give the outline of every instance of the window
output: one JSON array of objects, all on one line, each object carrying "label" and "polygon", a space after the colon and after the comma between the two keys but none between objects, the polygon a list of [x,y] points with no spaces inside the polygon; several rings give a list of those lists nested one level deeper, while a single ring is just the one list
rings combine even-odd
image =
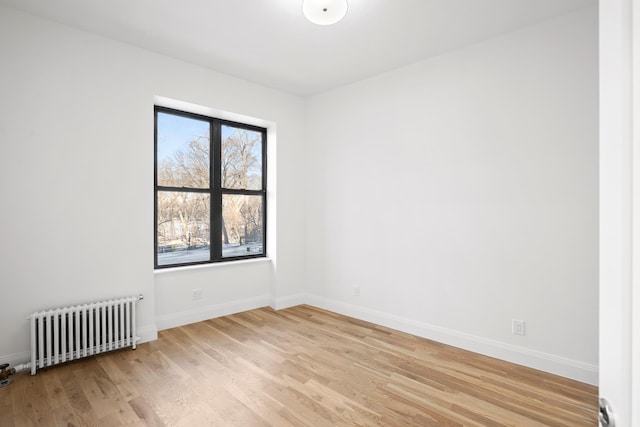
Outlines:
[{"label": "window", "polygon": [[266,240],[266,129],[160,107],[155,108],[155,268],[161,268],[245,259],[265,256]]}]

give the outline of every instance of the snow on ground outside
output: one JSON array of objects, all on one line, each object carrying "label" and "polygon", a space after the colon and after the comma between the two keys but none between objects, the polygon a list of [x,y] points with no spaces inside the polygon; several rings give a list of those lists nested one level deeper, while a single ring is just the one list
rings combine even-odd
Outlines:
[{"label": "snow on ground outside", "polygon": [[[183,250],[161,253],[158,254],[158,265],[165,265],[187,263],[205,261],[209,260],[209,248],[199,248],[201,249]],[[254,255],[262,252],[262,245],[258,244],[251,244],[245,245],[223,247],[223,257],[230,257],[248,255]]]}]

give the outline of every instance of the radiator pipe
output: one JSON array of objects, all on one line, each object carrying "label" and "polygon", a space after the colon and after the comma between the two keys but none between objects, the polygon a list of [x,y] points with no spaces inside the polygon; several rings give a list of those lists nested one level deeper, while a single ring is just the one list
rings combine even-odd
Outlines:
[{"label": "radiator pipe", "polygon": [[19,364],[14,366],[15,371],[18,372],[29,370],[31,366],[31,364],[30,362],[26,362],[26,363]]}]

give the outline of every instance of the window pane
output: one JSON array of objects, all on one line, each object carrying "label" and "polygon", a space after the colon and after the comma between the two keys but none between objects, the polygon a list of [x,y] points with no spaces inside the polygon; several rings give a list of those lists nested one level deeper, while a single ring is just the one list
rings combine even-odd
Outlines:
[{"label": "window pane", "polygon": [[222,256],[227,257],[263,254],[263,208],[261,196],[238,195],[228,195],[224,194],[222,199],[223,207],[222,240]]},{"label": "window pane", "polygon": [[167,192],[159,191],[158,195],[157,228],[157,251],[158,265],[177,264],[210,260],[210,195],[201,193],[175,192]]},{"label": "window pane", "polygon": [[255,131],[223,125],[221,129],[222,133],[221,164],[222,187],[229,189],[239,189],[262,190],[262,133]]},{"label": "window pane", "polygon": [[157,116],[157,163],[158,185],[163,186],[185,187],[190,188],[209,188],[209,174],[210,168],[209,157],[210,135],[210,126],[208,122],[160,112]]}]

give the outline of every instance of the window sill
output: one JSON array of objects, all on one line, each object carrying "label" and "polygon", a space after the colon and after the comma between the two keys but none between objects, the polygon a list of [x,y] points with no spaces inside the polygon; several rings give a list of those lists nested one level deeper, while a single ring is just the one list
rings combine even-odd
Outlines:
[{"label": "window sill", "polygon": [[202,264],[189,266],[175,267],[170,268],[154,269],[154,275],[159,275],[169,273],[173,273],[177,272],[199,270],[203,269],[220,268],[257,263],[272,262],[272,259],[268,257],[262,257],[258,258],[253,258],[245,260],[239,260],[226,262],[222,262],[206,264]]}]

